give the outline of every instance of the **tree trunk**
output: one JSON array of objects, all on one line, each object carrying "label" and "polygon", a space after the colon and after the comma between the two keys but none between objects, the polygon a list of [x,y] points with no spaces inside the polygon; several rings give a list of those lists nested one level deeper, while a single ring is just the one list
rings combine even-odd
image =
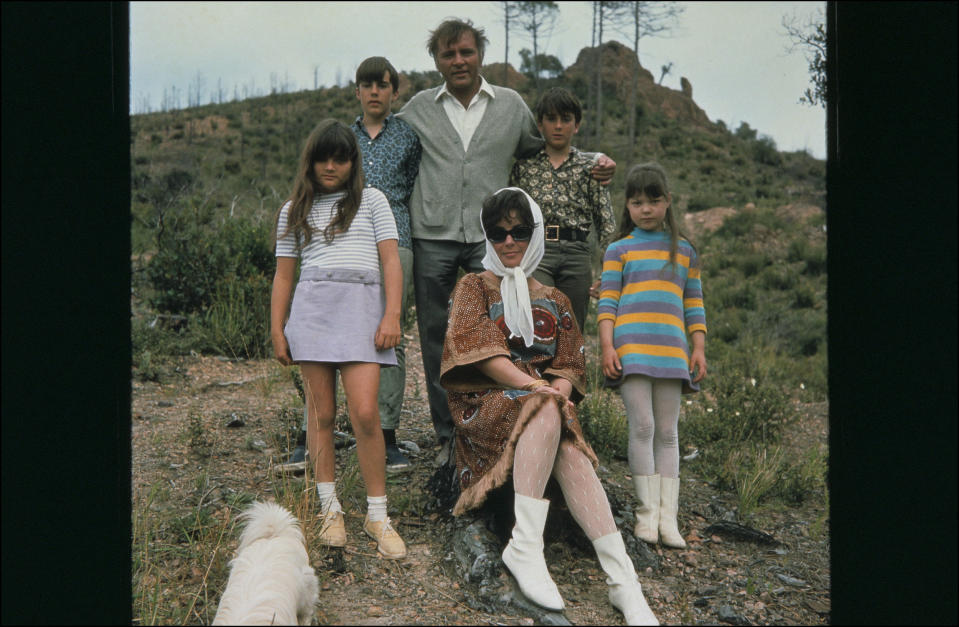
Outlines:
[{"label": "tree trunk", "polygon": [[639,41],[640,37],[639,28],[639,16],[640,9],[639,2],[633,2],[634,16],[634,51],[637,63],[633,71],[629,99],[628,132],[628,142],[626,163],[627,171],[633,162],[635,152],[636,134],[636,105],[639,74]]},{"label": "tree trunk", "polygon": [[510,9],[507,3],[504,11],[505,29],[505,44],[504,59],[503,78],[502,82],[503,86],[508,86],[508,69],[509,65],[508,61],[509,41],[509,13]]},{"label": "tree trunk", "polygon": [[[592,51],[596,45],[596,21],[598,2],[592,2],[592,9],[591,42],[590,47]],[[594,81],[587,77],[588,92],[587,95],[587,102],[590,109],[592,109],[594,104],[594,94],[595,88]],[[594,125],[588,124],[586,136],[595,144],[596,130]],[[591,117],[595,118],[595,113],[590,110]],[[589,58],[588,64],[593,60]],[[591,54],[595,55],[595,51]]]},{"label": "tree trunk", "polygon": [[541,94],[538,59],[538,39],[536,30],[534,30],[532,34],[533,51],[532,64],[534,79],[534,84],[536,91],[538,97]]},{"label": "tree trunk", "polygon": [[601,1],[598,3],[598,21],[597,19],[598,31],[597,44],[595,57],[596,61],[595,76],[596,74],[596,90],[595,131],[595,144],[594,149],[598,150],[603,135],[602,130],[602,93],[603,89],[602,76],[602,46],[603,34],[604,8]]}]

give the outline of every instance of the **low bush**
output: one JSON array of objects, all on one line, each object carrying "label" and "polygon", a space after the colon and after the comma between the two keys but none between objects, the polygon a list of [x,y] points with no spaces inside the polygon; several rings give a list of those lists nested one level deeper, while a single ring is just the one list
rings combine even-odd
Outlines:
[{"label": "low bush", "polygon": [[166,233],[158,242],[158,252],[146,267],[145,274],[153,289],[150,304],[160,312],[193,313],[202,312],[212,305],[220,282],[229,277],[242,280],[250,276],[269,274],[274,261],[268,235],[269,229],[266,225],[244,220],[225,220],[217,229],[199,219],[184,219],[177,229]]},{"label": "low bush", "polygon": [[628,434],[628,421],[621,401],[617,393],[605,388],[597,388],[592,391],[578,404],[577,415],[583,429],[585,437],[598,455],[623,459],[627,458]]},{"label": "low bush", "polygon": [[219,283],[211,306],[199,319],[200,326],[196,333],[202,338],[201,350],[234,357],[255,358],[271,356],[272,351],[269,333],[271,280],[261,274],[255,274],[240,278],[229,277]]},{"label": "low bush", "polygon": [[730,473],[731,455],[742,455],[741,451],[753,446],[764,448],[777,444],[790,413],[788,401],[778,382],[754,375],[748,370],[730,362],[718,363],[714,361],[710,368],[710,390],[712,398],[704,396],[687,405],[680,431],[682,435],[700,451],[700,463],[705,475],[725,488],[736,489],[735,473]]}]

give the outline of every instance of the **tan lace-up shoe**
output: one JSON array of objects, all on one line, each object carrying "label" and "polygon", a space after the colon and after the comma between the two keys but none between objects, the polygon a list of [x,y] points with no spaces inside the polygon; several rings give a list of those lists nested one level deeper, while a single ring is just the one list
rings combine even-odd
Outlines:
[{"label": "tan lace-up shoe", "polygon": [[382,556],[388,559],[400,559],[406,556],[407,553],[404,541],[392,527],[388,518],[382,521],[371,521],[368,514],[363,527],[365,532],[377,542],[377,549]]},{"label": "tan lace-up shoe", "polygon": [[320,531],[318,535],[318,539],[319,543],[327,546],[338,547],[342,547],[346,545],[346,539],[345,520],[342,512],[337,511],[324,515],[320,514],[318,517],[321,522]]}]

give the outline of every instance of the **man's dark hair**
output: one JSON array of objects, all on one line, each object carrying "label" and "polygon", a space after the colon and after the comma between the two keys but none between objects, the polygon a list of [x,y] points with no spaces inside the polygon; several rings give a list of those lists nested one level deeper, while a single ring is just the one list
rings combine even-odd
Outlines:
[{"label": "man's dark hair", "polygon": [[564,88],[558,87],[554,87],[545,92],[535,106],[534,113],[537,122],[541,122],[544,116],[550,114],[556,114],[561,115],[567,113],[574,115],[576,123],[579,124],[582,118],[582,108],[580,102],[573,93]]},{"label": "man's dark hair", "polygon": [[440,24],[435,30],[431,31],[427,44],[427,48],[431,56],[435,58],[441,43],[448,46],[457,41],[465,32],[472,33],[480,58],[484,58],[485,45],[489,42],[485,35],[485,29],[474,27],[471,20],[448,19]]}]

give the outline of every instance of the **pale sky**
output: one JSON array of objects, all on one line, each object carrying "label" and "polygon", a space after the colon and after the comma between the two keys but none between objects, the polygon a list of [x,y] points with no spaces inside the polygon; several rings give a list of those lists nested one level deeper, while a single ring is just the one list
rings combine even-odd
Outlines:
[{"label": "pale sky", "polygon": [[[359,62],[370,56],[386,56],[400,72],[436,69],[425,47],[428,32],[447,17],[467,18],[486,30],[488,41],[484,63],[503,62],[505,40],[499,2],[130,2],[131,113],[142,111],[147,102],[151,110],[159,110],[165,90],[169,96],[175,86],[182,107],[187,105],[187,94],[199,74],[202,82],[201,103],[208,103],[220,84],[226,102],[252,88],[268,94],[272,80],[290,83],[292,91],[314,88],[314,71],[320,86],[349,83]],[[744,120],[761,134],[771,136],[780,150],[808,150],[814,157],[825,159],[825,109],[797,103],[810,82],[807,63],[802,51],[787,52],[790,43],[780,23],[784,15],[810,16],[825,9],[825,2],[679,2],[685,8],[671,37],[640,39],[640,62],[658,81],[661,65],[674,64],[661,84],[679,90],[680,77],[687,77],[693,88],[693,99],[712,121],[723,120],[732,131]],[[543,48],[568,67],[591,39],[591,2],[559,2],[561,13],[554,32]],[[520,47],[533,48],[522,32],[511,33],[509,61],[518,69]],[[632,48],[631,38],[610,30],[603,41],[614,39]]]}]

